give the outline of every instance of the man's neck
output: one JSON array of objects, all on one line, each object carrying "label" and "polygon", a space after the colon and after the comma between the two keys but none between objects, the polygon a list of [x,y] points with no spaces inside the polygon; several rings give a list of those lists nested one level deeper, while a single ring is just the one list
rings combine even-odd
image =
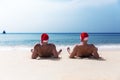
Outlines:
[{"label": "man's neck", "polygon": [[43,42],[42,45],[44,45],[49,44],[47,42]]},{"label": "man's neck", "polygon": [[81,42],[82,45],[88,45],[87,42]]}]

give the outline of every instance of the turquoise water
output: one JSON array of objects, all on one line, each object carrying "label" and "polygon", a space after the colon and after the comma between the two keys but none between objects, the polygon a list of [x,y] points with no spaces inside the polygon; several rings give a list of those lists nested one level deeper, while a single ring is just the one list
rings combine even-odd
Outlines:
[{"label": "turquoise water", "polygon": [[[31,47],[35,45],[35,44],[40,42],[40,37],[41,33],[10,33],[6,34],[0,34],[0,46],[4,47],[5,46],[13,47],[14,46],[22,46]],[[120,33],[89,33],[89,43],[92,43],[98,46],[102,46],[102,45],[110,47],[109,46],[109,45],[114,46],[119,46],[120,44]],[[64,46],[71,45],[71,46],[75,44],[79,44],[80,42],[80,33],[48,33],[50,38],[49,37],[49,42],[52,43],[53,43],[59,46],[60,44],[60,46]]]}]

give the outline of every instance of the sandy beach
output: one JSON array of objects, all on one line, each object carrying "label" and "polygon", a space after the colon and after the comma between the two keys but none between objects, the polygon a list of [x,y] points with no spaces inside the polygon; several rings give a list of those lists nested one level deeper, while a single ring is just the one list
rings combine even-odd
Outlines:
[{"label": "sandy beach", "polygon": [[68,56],[67,52],[64,49],[60,56],[62,58],[58,59],[43,59],[35,60],[31,59],[31,52],[27,49],[23,50],[19,49],[11,49],[9,50],[0,50],[0,80],[120,80],[120,50],[99,50],[99,54],[106,60],[102,60],[84,59],[69,59]]},{"label": "sandy beach", "polygon": [[[0,0],[0,80],[120,80],[120,0]],[[35,52],[37,51],[44,54],[44,49],[47,52],[53,53],[56,58],[56,50],[51,50],[55,47],[59,53],[60,48],[62,51],[58,59],[53,58],[43,58],[31,59],[31,52],[33,48],[37,48]],[[83,58],[71,59],[69,57],[69,52],[70,54],[75,46],[75,53],[81,52],[82,53],[88,53],[84,57],[89,53],[94,52],[94,56],[97,58],[99,53],[101,59]],[[98,54],[96,54],[95,54],[97,49],[98,48]],[[36,58],[36,55],[32,57],[32,58]],[[69,51],[70,47],[70,53]],[[72,57],[75,55],[71,56]]]}]

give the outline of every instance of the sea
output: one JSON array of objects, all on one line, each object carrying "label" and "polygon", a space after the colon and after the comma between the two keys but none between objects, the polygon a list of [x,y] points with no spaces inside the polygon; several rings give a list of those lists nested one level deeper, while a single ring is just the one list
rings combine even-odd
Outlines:
[{"label": "sea", "polygon": [[[8,33],[4,34],[0,34],[0,50],[3,49],[1,50],[13,49],[13,48],[28,49],[33,48],[36,43],[40,43],[41,42],[40,37],[42,33]],[[97,47],[101,49],[120,49],[120,33],[89,33],[89,38],[88,42],[89,44],[93,44]],[[49,43],[53,43],[55,44],[57,48],[61,48],[63,49],[67,47],[71,47],[81,43],[80,38],[80,33],[48,33],[49,37]]]}]

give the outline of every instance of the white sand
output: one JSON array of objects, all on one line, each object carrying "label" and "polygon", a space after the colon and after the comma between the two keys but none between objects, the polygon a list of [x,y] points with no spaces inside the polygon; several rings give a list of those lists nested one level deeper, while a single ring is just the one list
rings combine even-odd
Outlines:
[{"label": "white sand", "polygon": [[31,57],[31,52],[27,50],[14,49],[12,50],[1,50],[0,53],[0,80],[120,80],[120,50],[100,50],[99,53],[105,60],[101,61],[100,60],[82,59],[69,59],[68,56],[67,52],[65,51],[62,52],[61,55],[62,58],[57,60],[55,59],[47,59],[33,60],[29,57]]}]

